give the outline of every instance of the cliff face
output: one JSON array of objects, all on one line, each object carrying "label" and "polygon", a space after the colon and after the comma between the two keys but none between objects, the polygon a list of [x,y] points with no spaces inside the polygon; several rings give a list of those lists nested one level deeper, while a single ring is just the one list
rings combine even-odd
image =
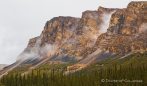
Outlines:
[{"label": "cliff face", "polygon": [[65,43],[66,40],[71,36],[77,25],[79,20],[78,18],[66,17],[57,17],[55,18],[54,18],[47,22],[45,26],[43,31],[42,32],[41,36],[42,36],[41,42],[41,46],[45,45],[46,43],[49,44],[53,44],[60,45],[64,43]]},{"label": "cliff face", "polygon": [[117,10],[112,16],[110,21],[110,25],[108,30],[110,33],[121,34],[129,34],[127,35],[138,34],[142,32],[143,31],[139,28],[142,24],[143,25],[147,23],[147,18],[146,14],[147,12],[146,8],[147,2],[131,2],[127,7],[127,8]]},{"label": "cliff face", "polygon": [[97,11],[87,11],[83,12],[82,17],[83,18],[63,17],[56,17],[47,22],[40,36],[30,39],[30,40],[27,47],[18,57],[17,62],[7,67],[2,71],[0,71],[0,75],[6,72],[6,73],[16,67],[25,65],[26,64],[32,64],[32,65],[31,69],[35,68],[45,63],[56,63],[68,62],[77,61],[77,63],[70,67],[82,68],[96,61],[99,61],[100,59],[109,58],[119,57],[129,55],[138,52],[142,53],[146,51],[147,51],[147,2],[143,1],[145,2],[130,2],[127,7],[128,8],[118,9],[111,9],[107,8],[99,7]]},{"label": "cliff face", "polygon": [[[105,36],[102,43],[102,44],[106,46],[103,47],[104,52],[105,51],[109,50],[107,51],[114,53],[120,53],[125,54],[131,52],[137,52],[135,51],[141,52],[146,50],[146,44],[145,40],[146,40],[145,34],[147,22],[147,16],[146,18],[147,9],[146,11],[147,2],[131,2],[127,7],[127,8],[115,10],[117,11],[113,13],[111,17],[110,22],[109,29],[108,27],[107,33],[104,34],[108,36]],[[103,46],[98,46],[101,47]]]},{"label": "cliff face", "polygon": [[[41,61],[43,59],[50,58],[45,61],[48,62],[52,60],[64,61],[68,62],[77,60],[82,59],[89,59],[88,61],[92,58],[98,59],[99,58],[107,57],[111,57],[115,55],[118,56],[123,56],[130,53],[141,52],[145,52],[147,49],[147,36],[146,38],[147,32],[146,33],[147,25],[147,2],[130,2],[127,7],[128,8],[118,9],[111,9],[107,8],[99,7],[97,11],[87,11],[83,12],[82,17],[81,19],[77,18],[67,17],[56,17],[47,22],[40,36],[30,39],[29,43],[27,47],[24,51],[18,58],[26,60],[27,58],[35,60],[37,59]],[[100,51],[99,53],[97,52]]]},{"label": "cliff face", "polygon": [[49,57],[55,53],[57,49],[63,45],[70,36],[71,38],[71,36],[77,25],[79,20],[79,18],[67,17],[63,17],[59,16],[54,18],[49,21],[47,21],[44,27],[44,29],[41,34],[40,36],[30,39],[30,40],[26,49],[19,55],[18,60],[21,60],[34,59],[34,60],[42,58]]},{"label": "cliff face", "polygon": [[[87,11],[83,12],[82,18],[80,20],[76,28],[76,29],[72,35],[67,41],[60,49],[57,54],[59,55],[60,54],[65,54],[67,56],[72,57],[76,57],[74,58],[79,59],[83,58],[88,55],[92,53],[93,52],[88,51],[89,49],[93,47],[95,43],[97,38],[101,33],[106,32],[107,29],[109,24],[109,20],[111,16],[111,14],[117,9],[111,9],[100,7],[99,8],[97,11]],[[105,25],[105,27],[102,26]]]}]

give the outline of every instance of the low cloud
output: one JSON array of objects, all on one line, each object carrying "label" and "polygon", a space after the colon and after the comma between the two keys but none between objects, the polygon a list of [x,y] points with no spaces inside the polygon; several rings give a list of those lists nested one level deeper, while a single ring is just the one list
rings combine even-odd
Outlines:
[{"label": "low cloud", "polygon": [[144,33],[147,29],[147,24],[144,24],[140,26],[139,29],[139,33]]},{"label": "low cloud", "polygon": [[52,44],[54,45],[48,44],[47,44],[43,47],[41,47],[43,48],[39,51],[41,55],[43,55],[47,54],[47,56],[51,56],[55,54],[58,48],[58,45]]},{"label": "low cloud", "polygon": [[41,38],[37,39],[37,40],[35,44],[34,43],[32,47],[27,47],[24,52],[20,55],[18,56],[17,61],[22,61],[26,60],[31,59],[31,60],[39,58],[37,59],[41,59],[42,56],[47,55],[48,57],[52,57],[50,56],[54,55],[58,48],[58,46],[53,44],[46,44],[42,46],[40,46],[41,42]]},{"label": "low cloud", "polygon": [[114,11],[110,13],[104,13],[101,15],[103,22],[100,27],[100,34],[105,33],[109,27],[109,22],[110,24],[111,15],[116,11]]}]

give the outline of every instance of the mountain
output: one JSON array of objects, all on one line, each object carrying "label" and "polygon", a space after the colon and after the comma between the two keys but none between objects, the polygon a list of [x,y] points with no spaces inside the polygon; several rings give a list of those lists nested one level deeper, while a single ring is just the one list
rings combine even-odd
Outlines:
[{"label": "mountain", "polygon": [[44,59],[45,58],[49,58],[54,55],[59,48],[68,40],[66,39],[69,39],[74,31],[75,31],[75,27],[76,27],[80,19],[78,18],[69,17],[65,17],[59,16],[60,17],[56,17],[52,19],[45,24],[44,29],[41,34],[40,36],[30,39],[30,40],[27,47],[18,57],[18,61],[21,60],[26,60],[31,59],[30,64],[31,62],[31,61],[36,60]]},{"label": "mountain", "polygon": [[51,20],[47,21],[42,32],[40,36],[30,39],[28,45],[24,51],[19,55],[17,61],[13,64],[5,68],[3,69],[5,70],[0,71],[0,74],[6,73],[15,68],[27,66],[29,65],[28,71],[29,70],[30,70],[38,67],[44,64],[58,64],[76,62],[67,68],[69,69],[78,70],[79,70],[93,63],[97,62],[106,58],[111,58],[120,57],[125,58],[125,57],[133,54],[138,52],[143,53],[147,50],[147,30],[146,32],[147,26],[147,2],[145,1],[136,2],[138,1],[131,1],[126,8],[121,9],[113,8],[109,8],[99,7],[98,10],[94,11],[87,11],[83,12],[82,17],[83,18],[63,17],[64,16],[55,17]]}]

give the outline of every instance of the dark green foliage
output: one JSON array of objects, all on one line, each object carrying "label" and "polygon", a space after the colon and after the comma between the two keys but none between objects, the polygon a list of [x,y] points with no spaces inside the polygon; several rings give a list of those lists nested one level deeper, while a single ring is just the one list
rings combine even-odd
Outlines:
[{"label": "dark green foliage", "polygon": [[[43,66],[38,68],[39,69],[32,70],[29,74],[25,75],[22,76],[21,73],[10,73],[2,78],[0,81],[0,86],[147,86],[147,58],[146,53],[142,54],[137,54],[129,56],[125,58],[106,59],[99,62],[91,65],[86,68],[72,74],[66,75],[62,74],[64,73],[64,70],[58,70],[56,69],[63,68],[59,65],[53,65],[55,66],[51,68],[50,66],[44,65]],[[141,81],[135,82],[127,82],[128,80],[132,81],[133,80],[139,80]],[[113,81],[111,80],[118,80],[120,81]],[[120,80],[124,80],[121,83]],[[63,65],[61,66],[66,66],[64,65]],[[49,68],[50,70],[50,71],[48,70]]]}]

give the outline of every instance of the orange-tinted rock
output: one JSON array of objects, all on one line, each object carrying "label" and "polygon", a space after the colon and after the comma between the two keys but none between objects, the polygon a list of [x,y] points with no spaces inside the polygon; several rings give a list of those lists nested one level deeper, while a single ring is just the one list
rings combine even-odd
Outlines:
[{"label": "orange-tinted rock", "polygon": [[[97,42],[98,45],[95,45],[95,47],[101,48],[105,51],[107,51],[117,54],[115,53],[120,53],[125,54],[131,52],[142,50],[145,50],[146,48],[147,42],[143,41],[146,40],[145,33],[142,32],[145,32],[147,30],[146,25],[147,25],[147,21],[146,16],[147,10],[144,8],[147,6],[147,2],[130,2],[127,8],[115,10],[117,11],[113,13],[111,18],[109,27],[106,34],[107,36],[100,42],[102,43]],[[143,35],[144,34],[144,37]]]},{"label": "orange-tinted rock", "polygon": [[64,43],[72,34],[72,33],[75,29],[77,25],[79,20],[78,18],[66,17],[56,17],[47,22],[45,26],[43,31],[42,32],[41,37],[42,35],[41,44],[42,45],[49,44],[53,44],[55,43],[56,45],[60,45]]},{"label": "orange-tinted rock", "polygon": [[[58,47],[55,52],[49,51],[42,54],[41,55],[46,58],[51,56],[56,54],[55,58],[58,57],[66,56],[70,59],[74,58],[74,60],[78,58],[82,59],[93,53],[97,50],[99,49],[103,51],[103,52],[107,52],[115,54],[121,54],[123,55],[131,52],[135,52],[140,50],[143,51],[147,50],[147,41],[146,35],[147,35],[145,31],[147,30],[146,25],[147,27],[147,15],[146,17],[147,12],[146,8],[147,6],[147,2],[130,2],[127,8],[119,9],[111,9],[107,8],[99,7],[97,11],[87,11],[83,12],[82,17],[81,19],[69,17],[56,17],[47,22],[42,32],[41,36],[31,39],[30,40],[28,46],[25,50],[26,51],[33,51],[39,49],[38,53],[42,52],[45,46],[49,44],[51,45],[58,46]],[[107,19],[105,19],[108,15],[111,17],[109,22],[109,26],[104,28],[108,29],[107,30],[106,32],[102,30],[104,29],[103,26],[107,26],[108,25],[104,24]]]},{"label": "orange-tinted rock", "polygon": [[[87,11],[83,12],[82,18],[80,20],[77,27],[76,28],[76,29],[73,34],[67,41],[63,47],[60,48],[62,49],[58,51],[58,54],[65,54],[71,56],[84,58],[87,55],[91,53],[93,53],[88,49],[92,48],[95,43],[97,38],[101,33],[101,26],[104,22],[103,15],[104,14],[112,15],[110,14],[116,10],[117,9],[111,9],[99,7],[98,11]],[[70,42],[71,41],[73,42]]]},{"label": "orange-tinted rock", "polygon": [[[146,51],[147,51],[147,3],[146,1],[138,2],[134,1],[136,2],[130,2],[127,7],[128,8],[118,9],[111,9],[107,8],[99,7],[97,11],[87,11],[83,12],[82,17],[81,19],[77,18],[69,17],[56,17],[47,22],[40,36],[30,39],[30,40],[26,49],[21,53],[17,62],[10,66],[4,69],[6,70],[10,68],[14,68],[18,66],[19,65],[14,65],[18,63],[20,59],[24,61],[20,65],[27,63],[28,64],[38,63],[37,66],[31,68],[34,68],[38,66],[48,62],[52,64],[65,62],[69,62],[77,60],[82,59],[79,63],[82,64],[86,64],[86,65],[96,61],[100,59],[116,57],[124,56],[128,54],[133,53],[139,52],[142,53]],[[81,65],[78,65],[73,68],[76,69]],[[109,25],[105,24],[106,20]],[[109,15],[110,19],[106,17],[108,17]]]},{"label": "orange-tinted rock", "polygon": [[67,17],[63,17],[59,16],[61,17],[56,17],[52,19],[51,20],[46,22],[44,29],[41,34],[40,36],[30,39],[27,47],[23,52],[19,55],[18,60],[23,59],[29,59],[43,57],[49,57],[49,56],[54,54],[57,48],[63,45],[66,41],[72,34],[76,27],[79,21],[79,18]]},{"label": "orange-tinted rock", "polygon": [[112,16],[111,18],[110,25],[108,31],[108,32],[118,34],[126,34],[130,35],[135,34],[139,34],[139,27],[143,24],[147,23],[147,19],[146,16],[147,10],[144,8],[147,6],[147,2],[133,2],[129,3],[129,4],[127,8],[117,10]]}]

